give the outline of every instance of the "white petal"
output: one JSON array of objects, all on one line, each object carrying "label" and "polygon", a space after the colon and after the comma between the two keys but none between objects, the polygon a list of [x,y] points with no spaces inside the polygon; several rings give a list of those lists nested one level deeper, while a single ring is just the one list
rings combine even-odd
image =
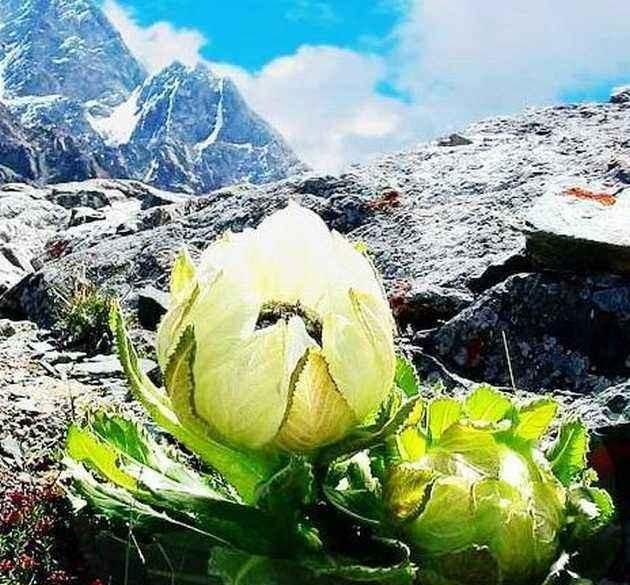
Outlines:
[{"label": "white petal", "polygon": [[215,361],[207,350],[203,350],[203,341],[199,346],[205,356],[210,357],[211,364],[202,362],[199,352],[195,363],[195,407],[198,415],[204,419],[228,441],[249,448],[258,448],[269,444],[277,434],[286,415],[291,378],[299,361],[313,342],[308,336],[302,320],[294,317],[289,322],[280,321],[273,326],[257,332],[225,357],[225,361]]},{"label": "white petal", "polygon": [[334,277],[337,283],[347,289],[351,289],[372,295],[378,297],[386,298],[379,276],[376,271],[369,258],[362,253],[350,242],[344,236],[333,230],[332,235],[334,247],[334,255],[335,265],[338,272]]},{"label": "white petal", "polygon": [[336,387],[329,373],[326,362],[318,348],[308,351],[308,358],[301,371],[292,396],[290,409],[276,440],[277,444],[290,451],[306,453],[318,447],[335,442],[344,436],[357,422],[352,411]]},{"label": "white petal", "polygon": [[331,268],[335,261],[331,234],[324,222],[314,213],[291,202],[288,207],[265,219],[256,231],[257,244],[261,253],[258,281],[261,285],[261,290],[267,300],[291,304],[299,303],[314,310],[323,297],[327,295],[330,282]]},{"label": "white petal", "polygon": [[335,303],[338,308],[337,312],[328,314],[324,320],[323,333],[323,353],[328,364],[333,380],[359,420],[363,419],[377,408],[391,389],[395,370],[395,356],[393,342],[392,320],[388,305],[382,298],[350,290],[349,293]]}]

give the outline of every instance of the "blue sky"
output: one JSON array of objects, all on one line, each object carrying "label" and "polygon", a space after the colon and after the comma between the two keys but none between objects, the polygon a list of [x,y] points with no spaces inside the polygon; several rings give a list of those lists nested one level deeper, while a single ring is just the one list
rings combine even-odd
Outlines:
[{"label": "blue sky", "polygon": [[617,0],[402,0],[235,0],[228,2],[193,0],[99,0],[133,51],[152,74],[176,59],[190,65],[204,60],[219,74],[232,76],[251,106],[278,129],[304,160],[320,170],[337,171],[345,165],[461,129],[471,122],[485,117],[519,112],[525,107],[577,101],[606,101],[614,86],[630,84],[630,3]]},{"label": "blue sky", "polygon": [[201,52],[208,60],[234,63],[254,72],[276,57],[293,53],[302,45],[331,45],[355,50],[383,53],[391,46],[390,36],[404,11],[393,1],[347,0],[332,2],[305,0],[234,0],[230,1],[168,0],[121,0],[118,4],[132,11],[138,23],[147,26],[159,21],[166,21],[179,28],[197,28],[209,40]]}]

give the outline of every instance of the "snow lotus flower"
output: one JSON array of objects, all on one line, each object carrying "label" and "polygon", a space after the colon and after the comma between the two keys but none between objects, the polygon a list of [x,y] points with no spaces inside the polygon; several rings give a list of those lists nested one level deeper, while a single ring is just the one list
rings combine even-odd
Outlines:
[{"label": "snow lotus flower", "polygon": [[246,449],[272,448],[305,453],[340,439],[377,409],[392,387],[396,363],[393,342],[393,320],[381,284],[366,256],[337,232],[329,230],[321,219],[314,213],[292,202],[285,208],[262,221],[258,228],[225,235],[204,251],[196,268],[185,251],[176,259],[171,279],[171,306],[160,325],[157,338],[158,360],[165,374],[178,343],[187,328],[194,330],[195,347],[192,392],[189,396],[173,396],[166,383],[174,411],[182,423],[196,426],[209,436]]},{"label": "snow lotus flower", "polygon": [[576,550],[612,520],[615,508],[607,492],[591,485],[596,475],[587,466],[589,433],[581,420],[565,419],[555,440],[546,450],[542,447],[558,408],[554,400],[545,397],[522,405],[489,386],[480,386],[463,400],[445,397],[436,398],[419,409],[398,436],[400,463],[390,468],[386,491],[386,499],[393,518],[398,522],[407,542],[423,562],[422,583],[458,585],[505,583],[516,585],[540,583],[564,547]]}]

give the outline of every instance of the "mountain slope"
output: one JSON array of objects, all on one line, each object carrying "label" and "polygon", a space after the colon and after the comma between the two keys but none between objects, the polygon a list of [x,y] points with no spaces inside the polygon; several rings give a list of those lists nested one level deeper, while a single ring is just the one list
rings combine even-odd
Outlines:
[{"label": "mountain slope", "polygon": [[3,48],[4,92],[6,96],[48,95],[58,94],[74,98],[81,102],[96,99],[111,103],[119,103],[135,87],[145,79],[146,73],[126,47],[119,34],[111,25],[101,11],[87,0],[3,0],[0,4],[0,17],[5,24],[0,29],[0,44]]},{"label": "mountain slope", "polygon": [[0,128],[0,150],[11,150],[18,133],[25,144],[38,152],[43,164],[31,165],[0,163],[7,168],[6,177],[45,182],[107,177],[140,179],[159,187],[197,193],[244,181],[259,183],[280,179],[305,169],[279,134],[249,108],[232,82],[215,76],[205,64],[190,69],[176,62],[150,78],[125,45],[121,37],[104,15],[90,0],[0,0],[0,98],[12,116],[11,128]]}]

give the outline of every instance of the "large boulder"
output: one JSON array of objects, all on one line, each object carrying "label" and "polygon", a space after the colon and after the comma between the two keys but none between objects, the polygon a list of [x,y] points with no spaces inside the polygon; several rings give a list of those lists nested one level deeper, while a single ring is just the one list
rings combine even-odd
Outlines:
[{"label": "large boulder", "polygon": [[614,89],[610,98],[610,102],[616,104],[630,104],[630,86],[621,86]]},{"label": "large boulder", "polygon": [[449,369],[469,379],[507,386],[511,384],[510,365],[517,387],[533,391],[560,389],[582,393],[595,393],[630,379],[630,279],[610,276],[585,276],[542,274],[519,274],[488,290],[471,305],[433,333],[426,342],[425,350],[438,357]]},{"label": "large boulder", "polygon": [[536,264],[542,267],[561,270],[591,270],[630,274],[630,189],[615,193],[593,190],[575,186],[551,191],[539,200],[530,213],[526,225],[527,251]]}]

